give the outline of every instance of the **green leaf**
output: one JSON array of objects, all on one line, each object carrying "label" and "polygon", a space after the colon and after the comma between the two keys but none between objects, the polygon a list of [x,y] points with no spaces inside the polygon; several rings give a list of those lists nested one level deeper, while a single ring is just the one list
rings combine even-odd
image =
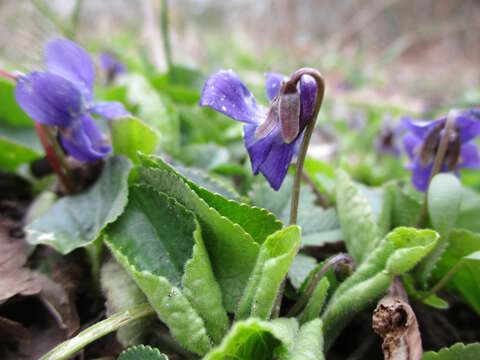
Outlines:
[{"label": "green leaf", "polygon": [[159,147],[163,150],[172,154],[176,154],[179,150],[180,134],[179,119],[178,114],[172,104],[165,98],[158,94],[148,81],[144,77],[139,74],[128,74],[121,79],[127,88],[127,101],[138,108],[137,115],[141,119],[160,133],[159,143]]},{"label": "green leaf", "polygon": [[397,250],[394,251],[390,256],[386,264],[386,270],[389,272],[397,275],[405,273],[412,269],[417,263],[433,250],[438,241],[438,235],[432,231],[427,236],[425,232],[420,232],[410,229],[407,235],[407,230],[400,232],[394,232],[390,234],[389,239]]},{"label": "green leaf", "polygon": [[134,346],[127,349],[122,352],[116,360],[168,360],[168,357],[164,354],[160,353],[159,349],[148,346],[142,345],[137,345],[139,346]]},{"label": "green leaf", "polygon": [[108,224],[116,220],[123,210],[127,202],[127,180],[132,165],[129,159],[118,157],[112,157],[107,160],[100,177],[91,187],[81,194],[62,198],[47,212],[26,227],[27,241],[33,245],[43,244],[52,246],[62,254],[66,254],[78,248],[91,244]]},{"label": "green leaf", "polygon": [[434,229],[438,231],[441,236],[448,236],[448,231],[455,226],[458,216],[460,208],[462,187],[460,182],[456,176],[448,173],[439,173],[433,178],[429,187],[428,194],[428,210]]},{"label": "green leaf", "polygon": [[480,249],[480,234],[475,234],[466,230],[459,229],[451,230],[448,242],[448,246],[433,271],[432,276],[432,283],[441,280],[454,266],[462,266],[448,282],[448,288],[453,290],[461,295],[472,307],[480,315],[480,262],[478,258]]},{"label": "green leaf", "polygon": [[456,227],[465,229],[473,232],[480,233],[480,223],[478,220],[480,216],[480,194],[473,190],[463,186],[461,196],[462,198],[459,215],[457,221]]},{"label": "green leaf", "polygon": [[11,81],[1,78],[0,81],[0,123],[5,124],[12,126],[19,127],[32,127],[32,121],[21,109],[18,105],[15,99],[14,93],[15,87],[15,83]]},{"label": "green leaf", "polygon": [[430,351],[423,354],[422,360],[456,360],[460,359],[465,360],[476,360],[480,358],[480,343],[477,342],[466,345],[462,343],[457,343],[449,348],[443,348],[438,352]]},{"label": "green leaf", "polygon": [[386,183],[384,187],[386,196],[390,197],[390,207],[391,211],[390,220],[390,226],[393,228],[400,226],[417,226],[422,207],[422,201],[419,197],[419,193],[412,189],[410,185],[403,185],[400,183],[391,181],[393,182]]},{"label": "green leaf", "polygon": [[257,360],[284,359],[288,359],[289,354],[294,342],[298,329],[298,322],[294,319],[278,319],[268,322],[252,318],[247,320],[236,322],[220,345],[205,356],[204,360],[221,360],[233,358],[237,360],[249,360],[253,359]]},{"label": "green leaf", "polygon": [[400,259],[398,254],[402,254],[403,250],[415,249],[410,253],[418,262],[421,258],[417,254],[426,255],[435,245],[438,240],[438,233],[428,229],[420,230],[413,228],[398,227],[384,238],[375,249],[350,277],[341,284],[330,299],[322,318],[324,325],[325,340],[328,348],[333,342],[341,330],[356,313],[371,305],[381,297],[392,282],[394,275],[400,275],[399,271],[408,271],[416,264],[412,261]]},{"label": "green leaf", "polygon": [[319,318],[306,323],[301,327],[295,342],[293,350],[287,360],[324,360],[325,358],[323,352],[323,335],[322,322]]},{"label": "green leaf", "polygon": [[366,257],[371,253],[378,241],[378,231],[371,206],[365,194],[350,178],[346,172],[338,169],[337,174],[336,192],[337,208],[346,246],[348,251],[352,256],[357,264],[361,264]]},{"label": "green leaf", "polygon": [[233,312],[240,298],[247,283],[249,276],[255,265],[260,246],[270,234],[283,226],[274,216],[264,209],[256,208],[224,198],[217,194],[213,194],[180,176],[175,170],[156,157],[147,157],[143,156],[142,159],[147,167],[139,169],[140,181],[151,185],[159,191],[163,192],[172,197],[189,209],[197,216],[202,228],[205,243],[215,275],[222,289],[224,306],[229,311]]},{"label": "green leaf", "polygon": [[140,120],[134,117],[127,117],[111,122],[111,131],[113,150],[115,154],[126,156],[136,164],[140,163],[137,154],[138,151],[148,154],[154,152],[159,141],[159,136],[158,132]]},{"label": "green leaf", "polygon": [[300,322],[302,324],[307,322],[316,318],[320,315],[321,311],[326,299],[328,289],[330,284],[326,276],[319,281],[314,290],[302,314]]},{"label": "green leaf", "polygon": [[315,258],[299,253],[294,259],[288,272],[289,279],[292,284],[294,288],[298,290],[302,284],[316,266],[317,262]]},{"label": "green leaf", "polygon": [[184,178],[197,185],[204,188],[213,193],[217,193],[228,199],[237,200],[237,201],[241,200],[241,197],[235,190],[232,186],[200,169],[196,169],[178,166],[177,165],[176,169]]},{"label": "green leaf", "polygon": [[[101,284],[104,295],[106,299],[107,317],[115,313],[146,303],[147,300],[143,293],[129,276],[115,260],[110,260],[101,267]],[[117,330],[117,338],[123,346],[130,346],[142,343],[144,339],[145,335],[151,324],[151,318],[146,318],[124,327]]]},{"label": "green leaf", "polygon": [[255,268],[238,307],[235,318],[242,319],[250,316],[265,319],[269,318],[275,302],[279,288],[296,254],[301,241],[300,230],[299,226],[289,226],[270,235],[262,245]]},{"label": "green leaf", "polygon": [[34,160],[38,159],[43,153],[42,147],[30,120],[29,121],[29,127],[14,127],[10,125],[0,123],[0,168],[5,170],[12,171],[16,170],[21,165],[30,163]]},{"label": "green leaf", "polygon": [[204,247],[200,227],[193,214],[175,200],[147,186],[137,186],[130,188],[129,202],[124,212],[116,222],[108,227],[106,234],[106,242],[118,261],[122,264],[145,294],[161,320],[169,326],[171,332],[185,348],[203,355],[210,347],[209,335],[215,342],[220,341],[228,325],[228,319],[222,304],[220,289],[213,275],[208,256]]}]

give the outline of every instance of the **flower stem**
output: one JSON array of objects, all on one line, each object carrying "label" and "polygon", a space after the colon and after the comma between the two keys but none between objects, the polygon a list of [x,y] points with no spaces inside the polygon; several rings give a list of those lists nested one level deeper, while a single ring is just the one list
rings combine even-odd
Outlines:
[{"label": "flower stem", "polygon": [[73,194],[74,190],[72,178],[63,152],[54,136],[52,134],[47,126],[35,122],[35,127],[38,135],[45,150],[47,159],[54,172],[56,173],[61,184],[67,195]]},{"label": "flower stem", "polygon": [[14,82],[16,82],[16,76],[13,74],[5,70],[1,69],[0,70],[0,77],[11,81]]},{"label": "flower stem", "polygon": [[417,227],[421,229],[424,225],[427,217],[428,207],[428,193],[431,181],[435,175],[440,172],[448,149],[448,145],[450,140],[450,136],[454,129],[456,116],[457,118],[458,110],[452,109],[448,114],[445,125],[444,134],[441,140],[437,151],[434,160],[432,171],[430,175],[429,182],[427,189],[425,192],[425,196],[422,208]]},{"label": "flower stem", "polygon": [[326,262],[324,266],[320,269],[297,301],[289,311],[286,316],[289,317],[298,314],[301,309],[307,304],[309,298],[315,289],[316,286],[321,279],[324,274],[331,268],[341,264],[354,267],[355,263],[353,259],[350,255],[346,254],[340,254],[333,257]]},{"label": "flower stem", "polygon": [[87,345],[111,332],[112,332],[133,322],[144,317],[150,316],[155,313],[154,309],[148,304],[143,304],[115,314],[106,319],[95,324],[86,329],[73,338],[65,341],[57,346],[46,354],[41,357],[40,360],[56,360],[67,359]]},{"label": "flower stem", "polygon": [[303,168],[310,140],[313,133],[317,117],[322,104],[325,92],[325,82],[323,76],[316,69],[310,68],[301,68],[292,75],[289,81],[297,84],[303,75],[309,75],[313,77],[317,84],[317,93],[314,111],[312,118],[308,123],[306,127],[304,136],[297,159],[296,165],[294,183],[293,185],[290,214],[290,219],[289,223],[292,225],[297,223],[299,199],[301,182],[303,174]]}]

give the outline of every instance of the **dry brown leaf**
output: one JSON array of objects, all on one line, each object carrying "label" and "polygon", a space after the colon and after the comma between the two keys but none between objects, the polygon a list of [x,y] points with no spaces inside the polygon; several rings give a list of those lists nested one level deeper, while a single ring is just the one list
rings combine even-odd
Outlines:
[{"label": "dry brown leaf", "polygon": [[374,312],[373,317],[373,328],[375,332],[383,338],[382,348],[385,360],[421,360],[423,352],[421,338],[417,320],[414,312],[408,303],[408,298],[400,279],[396,277],[386,296],[381,299]]}]

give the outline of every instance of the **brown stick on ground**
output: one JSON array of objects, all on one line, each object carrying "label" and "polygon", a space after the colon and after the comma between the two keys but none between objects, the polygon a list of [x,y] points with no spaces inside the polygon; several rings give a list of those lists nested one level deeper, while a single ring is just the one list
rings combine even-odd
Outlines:
[{"label": "brown stick on ground", "polygon": [[373,328],[375,332],[383,338],[382,348],[385,360],[421,360],[423,352],[421,338],[416,317],[412,309],[408,303],[408,297],[401,281],[398,277],[395,277],[392,285],[389,290],[388,294],[381,299],[376,308],[373,315]]}]

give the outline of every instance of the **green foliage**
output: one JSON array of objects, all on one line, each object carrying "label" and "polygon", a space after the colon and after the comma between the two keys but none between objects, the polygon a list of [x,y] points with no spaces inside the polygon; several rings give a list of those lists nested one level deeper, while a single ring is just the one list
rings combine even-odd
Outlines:
[{"label": "green foliage", "polygon": [[316,318],[320,315],[322,308],[326,300],[327,294],[330,284],[327,277],[323,277],[317,284],[301,316],[300,323],[302,324],[307,322]]},{"label": "green foliage", "polygon": [[288,276],[294,288],[298,290],[302,284],[308,276],[316,266],[317,262],[315,258],[299,253],[294,259],[288,272]]},{"label": "green foliage", "polygon": [[[434,247],[438,239],[438,234],[431,230],[419,230],[412,228],[399,227],[387,235],[351,276],[340,285],[328,302],[327,307],[322,317],[324,324],[324,331],[327,347],[331,345],[345,324],[357,313],[375,302],[386,290],[390,285],[395,275],[399,275],[410,270],[424,256]],[[403,258],[404,253],[416,261]]]},{"label": "green foliage", "polygon": [[243,319],[249,316],[267,319],[270,317],[280,286],[297,252],[301,241],[300,230],[299,226],[289,226],[269,236],[262,245],[257,260],[257,262],[236,312],[236,319]]},{"label": "green foliage", "polygon": [[0,123],[3,125],[8,125],[14,127],[32,127],[33,124],[29,117],[25,114],[17,104],[14,96],[15,84],[14,82],[7,80],[3,78],[0,78]]},{"label": "green foliage", "polygon": [[[315,204],[316,198],[311,189],[304,185],[301,190],[299,202],[298,223],[302,230],[302,246],[321,246],[326,243],[336,242],[343,238],[343,234],[341,230],[337,213],[334,208],[324,209]],[[292,176],[287,176],[282,186],[278,191],[274,191],[266,182],[259,182],[254,184],[250,197],[255,205],[268,209],[285,223],[288,223],[290,208],[291,196],[293,181]]]},{"label": "green foliage", "polygon": [[302,325],[297,336],[295,344],[292,352],[288,359],[291,360],[324,360],[323,347],[322,324],[321,319],[316,319]]},{"label": "green foliage", "polygon": [[372,251],[378,241],[378,229],[373,214],[371,206],[365,194],[349,177],[347,173],[342,170],[338,170],[336,175],[337,177],[336,190],[337,208],[344,236],[345,245],[357,264],[361,264]]},{"label": "green foliage", "polygon": [[97,182],[84,192],[77,195],[62,198],[44,214],[26,227],[27,241],[33,245],[43,244],[51,246],[61,253],[66,254],[78,248],[87,246],[95,241],[100,235],[104,228],[118,218],[126,205],[128,196],[127,181],[132,164],[129,160],[121,157],[111,157],[107,161]]},{"label": "green foliage", "polygon": [[461,184],[457,177],[451,174],[445,173],[440,173],[433,178],[428,190],[428,209],[433,227],[442,235],[448,237],[449,230],[455,226],[458,216],[460,208],[461,198],[459,195],[462,191]]},{"label": "green foliage", "polygon": [[[122,216],[106,230],[106,242],[118,261],[122,264],[144,293],[162,321],[169,326],[171,332],[184,347],[199,354],[204,354],[210,347],[209,334],[215,342],[220,340],[229,322],[221,302],[221,293],[213,275],[203,243],[200,227],[193,214],[174,200],[148,186],[135,186],[130,189],[129,202]],[[183,314],[179,318],[178,313]]]},{"label": "green foliage", "polygon": [[136,113],[140,119],[160,133],[159,142],[159,148],[174,155],[178,153],[180,142],[180,130],[178,113],[173,105],[167,99],[156,92],[147,79],[138,74],[131,74],[122,79],[127,89],[126,97],[128,102],[137,108]]},{"label": "green foliage", "polygon": [[149,154],[154,152],[159,141],[159,133],[140,120],[134,117],[127,117],[111,122],[111,133],[113,149],[115,154],[126,156],[136,164],[140,162],[137,156],[138,151]]},{"label": "green foliage", "polygon": [[148,346],[140,345],[138,346],[134,346],[127,349],[122,352],[116,360],[168,360],[168,357],[160,352],[158,349]]},{"label": "green foliage", "polygon": [[151,157],[143,159],[145,166],[139,170],[140,182],[147,184],[175,199],[196,215],[201,226],[203,238],[207,249],[215,276],[222,290],[223,303],[227,311],[233,312],[241,296],[256,262],[261,244],[269,234],[281,228],[281,224],[274,217],[265,210],[248,206],[222,197],[197,186],[193,186],[191,182],[187,182],[170,167],[158,158]]},{"label": "green foliage", "polygon": [[455,360],[459,359],[466,360],[475,360],[480,358],[480,343],[474,343],[466,345],[462,343],[457,343],[449,348],[442,348],[439,352],[435,352],[431,351],[424,353],[422,360]]},{"label": "green foliage", "polygon": [[451,269],[455,268],[458,270],[448,282],[448,287],[461,295],[466,302],[470,304],[475,311],[480,315],[480,261],[478,257],[480,249],[480,235],[461,229],[456,229],[451,231],[449,236],[448,245],[438,263],[437,263],[432,276],[434,281],[438,281],[444,277]]}]

